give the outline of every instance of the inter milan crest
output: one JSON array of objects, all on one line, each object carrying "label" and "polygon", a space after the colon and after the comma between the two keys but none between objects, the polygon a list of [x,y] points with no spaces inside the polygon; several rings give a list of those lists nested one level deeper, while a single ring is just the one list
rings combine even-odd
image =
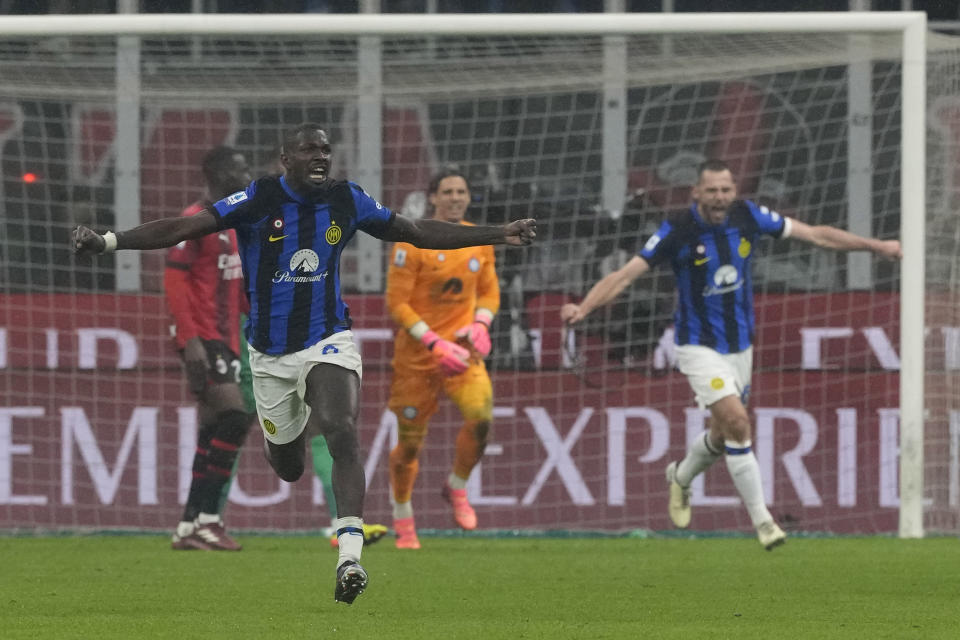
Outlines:
[{"label": "inter milan crest", "polygon": [[335,245],[339,242],[342,237],[342,230],[335,222],[331,221],[331,226],[327,230],[325,234],[325,238],[329,245]]}]

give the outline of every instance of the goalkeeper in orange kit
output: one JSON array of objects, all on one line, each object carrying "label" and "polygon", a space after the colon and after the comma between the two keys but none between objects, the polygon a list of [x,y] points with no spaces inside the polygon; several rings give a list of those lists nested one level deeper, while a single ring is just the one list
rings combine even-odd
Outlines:
[{"label": "goalkeeper in orange kit", "polygon": [[[491,350],[489,327],[499,307],[500,295],[492,245],[451,250],[428,250],[397,242],[387,276],[386,303],[392,318],[399,325],[392,364],[394,373],[388,407],[397,416],[400,440],[389,456],[389,473],[394,505],[393,514],[397,548],[418,549],[420,545],[415,528],[411,496],[418,469],[418,456],[423,444],[429,420],[437,409],[439,392],[443,391],[458,407],[464,419],[456,440],[456,455],[442,494],[452,506],[454,520],[463,530],[476,529],[477,517],[466,496],[466,484],[470,474],[483,455],[492,418],[492,387],[483,359]],[[447,168],[434,176],[429,184],[428,199],[434,219],[461,224],[471,198],[468,182],[461,171]]]}]

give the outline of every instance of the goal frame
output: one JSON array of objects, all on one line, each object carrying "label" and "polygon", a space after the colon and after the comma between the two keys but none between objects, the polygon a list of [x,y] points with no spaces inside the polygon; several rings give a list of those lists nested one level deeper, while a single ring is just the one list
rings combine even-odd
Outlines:
[{"label": "goal frame", "polygon": [[[323,14],[145,14],[6,16],[0,23],[0,38],[47,36],[114,36],[118,38],[117,71],[118,142],[117,152],[128,169],[126,179],[117,181],[117,199],[131,204],[125,217],[117,211],[120,226],[138,223],[139,195],[138,125],[139,99],[139,37],[264,34],[305,36],[317,33],[371,38],[363,49],[370,57],[360,60],[361,85],[364,90],[359,96],[361,115],[376,126],[363,128],[359,142],[359,161],[364,175],[356,176],[375,193],[380,192],[379,126],[379,36],[510,35],[580,35],[611,36],[605,47],[604,95],[623,91],[606,71],[623,63],[622,42],[614,37],[635,34],[823,32],[832,33],[881,32],[902,35],[901,194],[901,239],[903,250],[900,284],[900,483],[899,536],[905,539],[923,537],[924,347],[926,124],[926,14],[922,12],[799,12],[791,13],[696,13],[684,14],[614,13],[592,14],[388,14],[327,15]],[[626,179],[625,154],[605,151],[603,157],[603,199],[622,198]],[[118,263],[118,289],[133,289],[139,281],[139,256],[127,251]],[[380,263],[377,245],[358,235],[361,264],[369,267]],[[366,284],[370,290],[379,288],[383,271],[369,268]],[[604,139],[616,134],[604,122]]]}]

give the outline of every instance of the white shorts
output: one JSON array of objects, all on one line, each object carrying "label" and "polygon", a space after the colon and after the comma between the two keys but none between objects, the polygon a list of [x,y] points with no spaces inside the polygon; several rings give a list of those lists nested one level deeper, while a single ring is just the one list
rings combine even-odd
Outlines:
[{"label": "white shorts", "polygon": [[259,420],[266,439],[276,444],[285,444],[291,442],[303,432],[311,410],[305,401],[306,378],[313,366],[320,363],[333,364],[355,372],[362,378],[362,368],[361,359],[351,331],[343,331],[298,352],[276,356],[260,353],[250,346],[249,351],[250,367],[253,379],[253,389]]},{"label": "white shorts", "polygon": [[677,365],[679,369],[687,378],[694,392],[697,403],[701,409],[706,408],[721,399],[730,395],[738,395],[743,403],[747,404],[751,381],[752,369],[752,346],[740,352],[731,354],[721,354],[710,348],[697,345],[681,345],[676,347]]}]

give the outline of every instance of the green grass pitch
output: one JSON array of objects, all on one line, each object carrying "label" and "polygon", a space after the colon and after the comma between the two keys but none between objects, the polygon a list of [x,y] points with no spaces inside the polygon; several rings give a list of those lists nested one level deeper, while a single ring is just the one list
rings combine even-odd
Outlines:
[{"label": "green grass pitch", "polygon": [[960,542],[955,538],[901,540],[890,538],[791,538],[783,547],[767,553],[748,538],[454,538],[424,538],[422,551],[396,551],[390,538],[365,550],[363,560],[372,581],[352,607],[332,602],[335,554],[321,537],[240,537],[246,548],[240,553],[172,552],[165,536],[104,536],[44,538],[0,537],[0,637],[5,639],[130,638],[300,638],[555,639],[578,638],[737,638],[845,638],[960,638]]}]

